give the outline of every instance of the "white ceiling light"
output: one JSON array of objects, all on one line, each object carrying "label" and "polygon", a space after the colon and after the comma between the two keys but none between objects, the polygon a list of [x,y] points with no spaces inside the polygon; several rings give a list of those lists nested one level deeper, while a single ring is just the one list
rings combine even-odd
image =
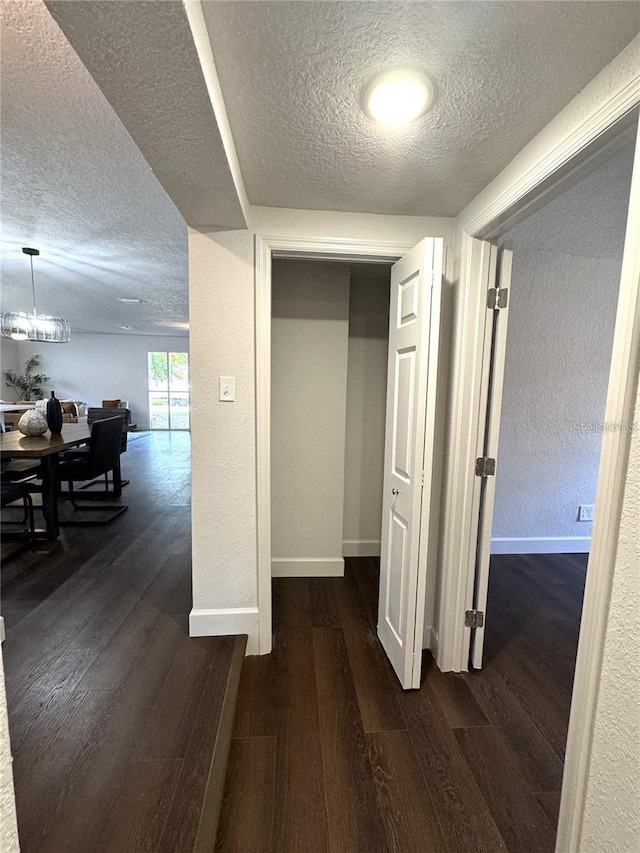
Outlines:
[{"label": "white ceiling light", "polygon": [[381,123],[389,125],[401,125],[413,121],[425,113],[431,105],[434,97],[434,88],[430,79],[425,75],[413,70],[395,70],[379,74],[367,88],[364,97],[364,109],[370,117]]},{"label": "white ceiling light", "polygon": [[128,304],[144,304],[144,300],[137,298],[133,298],[117,297],[118,301]]}]

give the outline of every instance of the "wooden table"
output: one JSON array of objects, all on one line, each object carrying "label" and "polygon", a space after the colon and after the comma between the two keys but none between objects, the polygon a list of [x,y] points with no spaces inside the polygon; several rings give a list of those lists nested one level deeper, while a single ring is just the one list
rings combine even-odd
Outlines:
[{"label": "wooden table", "polygon": [[43,495],[43,508],[46,524],[46,534],[48,539],[56,539],[59,534],[59,526],[57,502],[58,482],[56,469],[60,452],[88,442],[91,434],[88,424],[64,424],[60,435],[52,436],[48,431],[42,436],[24,436],[17,430],[0,434],[0,458],[33,458],[42,460]]}]

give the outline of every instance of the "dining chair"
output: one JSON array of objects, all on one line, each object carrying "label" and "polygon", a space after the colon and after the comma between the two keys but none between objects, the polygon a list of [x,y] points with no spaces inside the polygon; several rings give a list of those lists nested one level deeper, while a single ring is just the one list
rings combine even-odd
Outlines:
[{"label": "dining chair", "polygon": [[122,417],[118,416],[95,421],[92,428],[87,452],[72,455],[66,454],[58,466],[59,483],[68,483],[68,491],[59,491],[59,497],[70,501],[74,509],[84,511],[99,511],[112,513],[106,520],[86,521],[65,520],[60,522],[61,526],[93,524],[106,524],[127,510],[128,506],[119,504],[94,506],[79,506],[77,502],[95,501],[106,494],[81,493],[74,489],[74,483],[91,481],[113,472],[113,491],[108,494],[119,499],[122,490],[120,471],[120,445],[122,433]]},{"label": "dining chair", "polygon": [[22,525],[28,521],[28,528],[18,531],[3,531],[3,542],[16,541],[22,544],[3,556],[0,562],[3,564],[17,555],[30,545],[35,536],[35,527],[33,503],[31,493],[38,488],[28,481],[18,482],[1,481],[0,485],[1,497],[1,508],[4,509],[21,500],[24,510],[24,517],[19,521],[4,521],[3,525],[7,526]]}]

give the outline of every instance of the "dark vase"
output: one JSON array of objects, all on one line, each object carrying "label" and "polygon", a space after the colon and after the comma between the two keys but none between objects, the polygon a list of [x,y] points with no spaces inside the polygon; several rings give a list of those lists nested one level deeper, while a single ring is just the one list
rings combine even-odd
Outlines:
[{"label": "dark vase", "polygon": [[51,391],[51,398],[47,401],[46,410],[46,418],[49,429],[52,435],[57,435],[61,433],[63,420],[62,419],[62,408],[60,403],[55,397],[55,392]]}]

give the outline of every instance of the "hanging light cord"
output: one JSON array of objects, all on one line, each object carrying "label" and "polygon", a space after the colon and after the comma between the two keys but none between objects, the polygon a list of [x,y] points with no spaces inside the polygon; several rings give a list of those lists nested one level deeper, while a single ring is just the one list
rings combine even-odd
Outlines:
[{"label": "hanging light cord", "polygon": [[34,310],[34,317],[37,317],[36,303],[35,290],[34,276],[33,267],[33,255],[30,255],[31,274],[32,286],[32,290]]}]

